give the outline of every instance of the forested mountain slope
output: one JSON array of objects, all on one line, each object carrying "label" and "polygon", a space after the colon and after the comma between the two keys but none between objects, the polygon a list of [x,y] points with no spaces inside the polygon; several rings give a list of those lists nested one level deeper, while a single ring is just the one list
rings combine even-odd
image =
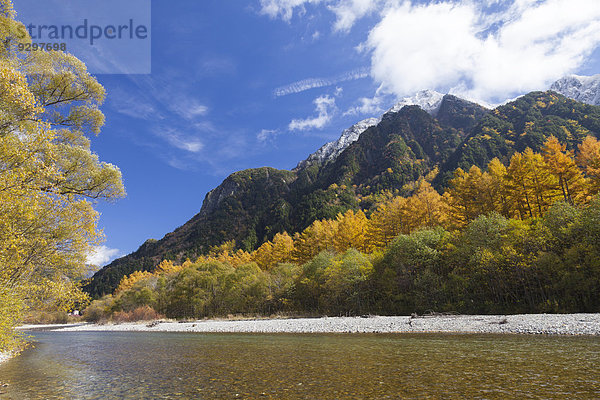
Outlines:
[{"label": "forested mountain slope", "polygon": [[250,169],[232,174],[218,187],[207,194],[200,212],[185,224],[159,241],[147,241],[136,252],[116,260],[96,273],[86,289],[95,296],[113,292],[123,276],[138,270],[153,270],[162,259],[186,260],[208,252],[211,247],[233,239],[240,248],[252,250],[279,232],[286,231],[291,233],[301,231],[317,219],[330,218],[349,209],[369,209],[374,203],[368,199],[384,191],[400,194],[409,194],[414,182],[438,167],[439,173],[434,183],[441,190],[457,167],[469,168],[472,164],[484,168],[494,156],[506,162],[514,152],[530,147],[537,151],[548,136],[554,135],[571,148],[589,134],[599,137],[600,129],[600,107],[583,104],[553,92],[534,92],[491,111],[474,103],[449,95],[444,96],[435,113],[428,113],[418,106],[405,106],[398,110],[384,114],[378,124],[367,128],[336,157],[305,163],[293,171],[284,171],[267,168]]}]

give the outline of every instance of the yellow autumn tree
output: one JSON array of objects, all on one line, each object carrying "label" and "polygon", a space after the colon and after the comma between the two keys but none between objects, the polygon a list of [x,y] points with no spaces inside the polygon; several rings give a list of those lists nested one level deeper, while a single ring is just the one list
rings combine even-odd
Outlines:
[{"label": "yellow autumn tree", "polygon": [[183,264],[179,265],[175,264],[172,260],[163,260],[156,268],[153,275],[166,275],[178,272],[188,267],[192,264],[188,258]]},{"label": "yellow autumn tree", "polygon": [[367,218],[362,210],[355,212],[353,210],[349,210],[342,214],[340,213],[336,218],[336,231],[333,238],[333,246],[336,251],[343,252],[351,248],[364,252],[366,251],[366,234],[368,221]]},{"label": "yellow autumn tree", "polygon": [[236,249],[236,245],[234,240],[232,240],[224,243],[219,246],[212,247],[208,255],[200,256],[196,261],[198,264],[216,262],[225,263],[235,267],[246,264],[252,261],[252,255],[249,253],[241,249]]},{"label": "yellow autumn tree", "polygon": [[498,211],[498,200],[494,197],[496,192],[502,189],[493,186],[498,184],[498,179],[483,171],[478,166],[472,166],[468,172],[460,168],[455,171],[453,179],[449,183],[446,199],[448,206],[449,217],[453,226],[459,227],[463,226],[480,215],[487,214],[494,211]]},{"label": "yellow autumn tree", "polygon": [[491,199],[495,211],[506,217],[513,217],[514,213],[511,209],[508,199],[508,192],[506,184],[507,178],[507,168],[498,158],[494,158],[490,162],[487,169],[486,196]]},{"label": "yellow autumn tree", "polygon": [[293,260],[301,264],[307,262],[322,251],[334,248],[334,238],[337,232],[337,220],[316,220],[301,233],[297,233],[294,237],[294,249],[292,255]]},{"label": "yellow autumn tree", "polygon": [[408,223],[407,206],[407,199],[403,197],[398,196],[379,205],[375,212],[371,216],[367,229],[366,235],[366,239],[368,246],[368,251],[371,252],[377,249],[381,249],[388,245],[395,237],[402,233],[407,233],[409,229]]},{"label": "yellow autumn tree", "polygon": [[146,271],[135,271],[131,274],[123,277],[120,282],[113,294],[116,295],[119,293],[124,292],[132,288],[135,283],[144,279],[152,277],[153,273]]},{"label": "yellow autumn tree", "polygon": [[11,1],[0,0],[0,139],[0,310],[10,308],[10,312],[0,312],[0,352],[15,343],[10,338],[10,329],[18,320],[24,307],[52,302],[59,308],[68,308],[72,303],[66,297],[82,297],[76,282],[86,270],[86,254],[103,238],[96,226],[97,216],[90,199],[114,198],[124,196],[120,170],[113,165],[101,162],[90,150],[89,134],[97,134],[105,120],[99,109],[105,95],[103,87],[88,73],[84,64],[72,55],[53,51],[20,52],[17,44],[30,41],[22,24],[16,21]]},{"label": "yellow autumn tree", "polygon": [[566,150],[566,145],[560,143],[556,137],[552,136],[547,139],[542,149],[545,166],[547,172],[557,178],[556,190],[560,190],[564,201],[574,204],[579,204],[585,201],[586,195],[587,183],[585,178],[577,166],[572,152]]},{"label": "yellow autumn tree", "polygon": [[578,147],[578,153],[576,159],[578,165],[584,172],[589,181],[589,195],[594,195],[600,193],[600,141],[591,136],[587,136]]},{"label": "yellow autumn tree", "polygon": [[273,239],[273,241],[269,241],[260,246],[256,251],[252,253],[252,261],[256,262],[259,267],[264,270],[270,270],[278,265],[277,264],[291,261],[292,255],[294,248],[294,242],[291,236],[285,232],[283,233],[277,233]]},{"label": "yellow autumn tree", "polygon": [[549,173],[544,160],[541,154],[535,153],[528,147],[523,153],[515,153],[511,159],[507,172],[506,178],[507,184],[506,186],[509,203],[514,212],[514,216],[523,219],[542,216],[546,211],[557,199],[558,193],[556,190],[556,179],[553,175]]},{"label": "yellow autumn tree", "polygon": [[440,226],[446,223],[448,216],[448,211],[447,204],[443,201],[442,197],[431,185],[428,181],[422,179],[418,182],[417,190],[412,196],[407,199],[406,206],[406,231],[410,232],[419,228]]}]

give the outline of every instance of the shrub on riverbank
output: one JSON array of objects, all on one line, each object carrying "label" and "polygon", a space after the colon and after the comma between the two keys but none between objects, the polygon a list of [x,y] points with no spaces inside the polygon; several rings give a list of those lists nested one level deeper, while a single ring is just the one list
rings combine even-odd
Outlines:
[{"label": "shrub on riverbank", "polygon": [[163,319],[166,317],[158,313],[153,309],[146,305],[147,306],[142,306],[128,312],[123,311],[117,312],[112,315],[112,321],[117,322],[126,322],[149,321]]},{"label": "shrub on riverbank", "polygon": [[70,315],[64,311],[31,311],[24,317],[23,322],[25,324],[63,324],[76,323],[81,321],[81,316]]}]

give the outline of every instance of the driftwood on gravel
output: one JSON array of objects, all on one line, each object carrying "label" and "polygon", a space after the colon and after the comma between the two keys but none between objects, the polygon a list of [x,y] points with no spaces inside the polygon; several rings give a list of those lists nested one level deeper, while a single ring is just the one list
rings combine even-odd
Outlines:
[{"label": "driftwood on gravel", "polygon": [[455,311],[443,312],[437,312],[432,310],[429,310],[425,311],[421,316],[416,313],[411,314],[410,318],[424,318],[441,317],[456,316],[460,316],[462,315]]}]

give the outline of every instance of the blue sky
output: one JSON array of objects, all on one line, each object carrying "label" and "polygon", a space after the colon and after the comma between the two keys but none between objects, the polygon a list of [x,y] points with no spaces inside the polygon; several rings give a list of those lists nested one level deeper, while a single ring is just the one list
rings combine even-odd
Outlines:
[{"label": "blue sky", "polygon": [[[600,2],[596,0],[435,1],[357,0],[176,0],[135,0],[151,11],[151,74],[96,74],[108,93],[103,109],[107,120],[101,134],[92,140],[93,149],[101,159],[121,167],[128,197],[113,203],[99,203],[100,222],[107,239],[96,260],[100,264],[133,251],[148,238],[160,238],[198,213],[205,194],[234,171],[261,166],[290,169],[324,143],[337,138],[341,131],[359,120],[378,115],[397,100],[421,89],[433,89],[495,104],[531,90],[547,88],[555,79],[570,73],[592,75],[600,72]],[[48,15],[61,13],[60,6],[74,0],[53,0],[52,10],[33,6],[32,1],[14,0],[19,19],[26,23],[40,9]],[[131,66],[135,62],[121,54],[87,59],[86,50],[73,47],[72,52],[91,66],[98,61]],[[106,15],[125,15],[132,10],[106,7]],[[143,55],[132,50],[129,55],[143,61]]]}]

